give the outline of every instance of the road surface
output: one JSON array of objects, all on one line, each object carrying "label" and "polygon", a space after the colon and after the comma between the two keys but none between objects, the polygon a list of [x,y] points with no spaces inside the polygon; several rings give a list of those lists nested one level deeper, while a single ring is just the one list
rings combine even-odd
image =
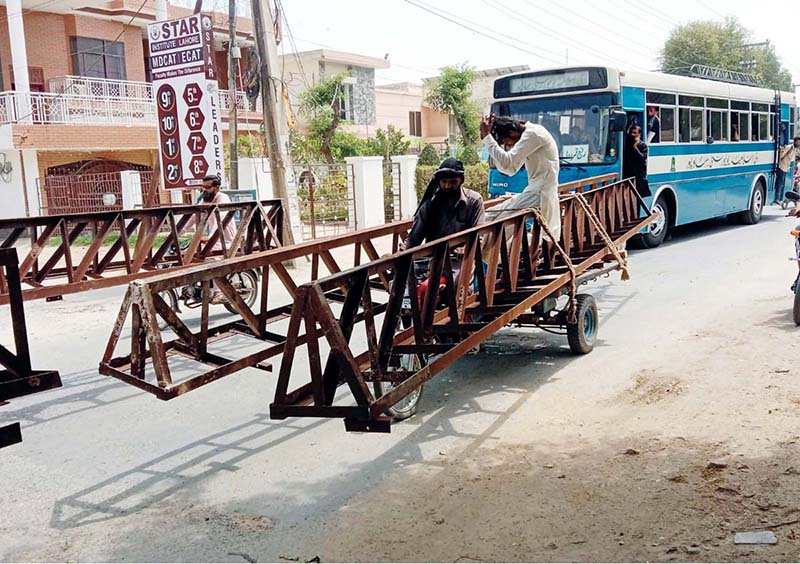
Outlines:
[{"label": "road surface", "polygon": [[[97,372],[96,368],[121,301],[122,288],[69,296],[61,303],[32,302],[26,306],[35,368],[59,368],[65,385],[62,389],[16,400],[0,409],[0,423],[22,421],[24,443],[0,451],[0,558],[6,560],[201,561],[323,561],[662,560],[796,560],[800,528],[799,371],[794,362],[798,331],[791,320],[792,221],[772,207],[760,225],[745,227],[714,221],[681,231],[659,249],[631,253],[631,281],[621,283],[618,273],[584,288],[597,298],[602,322],[597,349],[583,358],[570,355],[564,338],[523,329],[504,329],[484,345],[480,354],[460,360],[425,388],[420,413],[385,435],[346,434],[341,421],[268,419],[275,377],[253,368],[166,403]],[[773,529],[779,540],[775,546],[734,546],[734,532]],[[0,310],[0,342],[11,342],[8,311]]]}]

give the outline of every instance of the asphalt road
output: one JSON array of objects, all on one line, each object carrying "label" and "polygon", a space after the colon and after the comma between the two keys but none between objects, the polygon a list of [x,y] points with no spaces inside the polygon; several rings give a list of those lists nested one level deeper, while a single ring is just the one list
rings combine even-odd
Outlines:
[{"label": "asphalt road", "polygon": [[[330,536],[353,503],[369,498],[378,503],[396,476],[439,472],[443,458],[464,457],[507,443],[616,440],[627,432],[609,423],[586,428],[573,422],[609,403],[644,368],[670,358],[674,344],[696,335],[726,312],[745,306],[753,310],[753,323],[768,323],[777,336],[792,330],[790,286],[796,267],[786,259],[793,253],[792,221],[772,207],[759,225],[743,227],[716,220],[681,230],[660,249],[630,253],[631,281],[621,283],[618,273],[583,288],[596,296],[601,318],[599,341],[593,354],[580,358],[570,355],[565,338],[527,330],[505,329],[485,344],[480,354],[464,358],[426,386],[419,414],[385,435],[346,434],[341,421],[311,420],[270,421],[268,408],[274,389],[274,377],[253,368],[166,403],[121,382],[99,375],[96,370],[124,291],[117,288],[66,297],[62,303],[30,302],[27,311],[34,367],[60,369],[64,385],[61,389],[15,400],[0,410],[0,423],[22,421],[24,443],[0,451],[0,556],[3,560],[224,561],[335,558]],[[9,343],[11,330],[7,308],[0,310],[0,342]],[[350,546],[349,557],[359,556],[358,547]],[[333,544],[347,545],[346,533]]]}]

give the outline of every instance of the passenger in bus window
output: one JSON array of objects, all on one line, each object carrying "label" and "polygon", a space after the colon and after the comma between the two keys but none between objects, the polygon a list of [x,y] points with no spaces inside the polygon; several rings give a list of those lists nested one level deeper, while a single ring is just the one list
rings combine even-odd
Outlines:
[{"label": "passenger in bus window", "polygon": [[647,127],[648,132],[647,135],[648,143],[661,143],[661,122],[658,113],[657,107],[653,106],[648,106],[647,111],[648,112]]},{"label": "passenger in bus window", "polygon": [[651,195],[647,178],[647,167],[648,147],[641,139],[641,127],[635,124],[630,127],[626,139],[623,157],[623,178],[635,178],[637,192],[644,198]]},{"label": "passenger in bus window", "polygon": [[738,124],[732,123],[731,126],[731,141],[736,142],[740,141],[740,137],[739,128]]},{"label": "passenger in bus window", "polygon": [[559,148],[552,134],[545,126],[517,120],[507,117],[496,117],[492,115],[482,118],[480,126],[480,134],[486,148],[500,172],[509,175],[515,175],[524,165],[528,175],[528,184],[524,191],[501,205],[495,207],[490,211],[523,209],[532,207],[539,208],[549,230],[556,239],[560,238],[561,227],[560,208],[558,200]]}]

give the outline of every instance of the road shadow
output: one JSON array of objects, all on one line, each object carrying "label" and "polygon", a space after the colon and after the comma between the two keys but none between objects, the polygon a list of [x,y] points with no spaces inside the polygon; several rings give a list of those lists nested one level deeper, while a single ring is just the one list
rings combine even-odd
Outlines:
[{"label": "road shadow", "polygon": [[[62,387],[26,398],[26,405],[17,409],[5,408],[0,412],[0,423],[15,421],[19,421],[24,429],[70,417],[92,410],[117,404],[141,395],[141,392],[117,380],[98,374],[96,368],[62,375]],[[130,393],[122,392],[127,388]],[[80,387],[81,391],[72,391]]]}]

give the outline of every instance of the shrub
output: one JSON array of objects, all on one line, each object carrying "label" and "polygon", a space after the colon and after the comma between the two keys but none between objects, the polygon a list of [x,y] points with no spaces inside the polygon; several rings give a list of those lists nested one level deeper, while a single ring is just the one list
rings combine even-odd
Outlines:
[{"label": "shrub", "polygon": [[[487,163],[481,162],[477,164],[465,166],[465,179],[464,186],[481,194],[485,200],[488,196],[488,172],[489,168]],[[438,166],[417,166],[416,173],[416,188],[418,200],[421,198],[425,190],[437,167]]]}]

